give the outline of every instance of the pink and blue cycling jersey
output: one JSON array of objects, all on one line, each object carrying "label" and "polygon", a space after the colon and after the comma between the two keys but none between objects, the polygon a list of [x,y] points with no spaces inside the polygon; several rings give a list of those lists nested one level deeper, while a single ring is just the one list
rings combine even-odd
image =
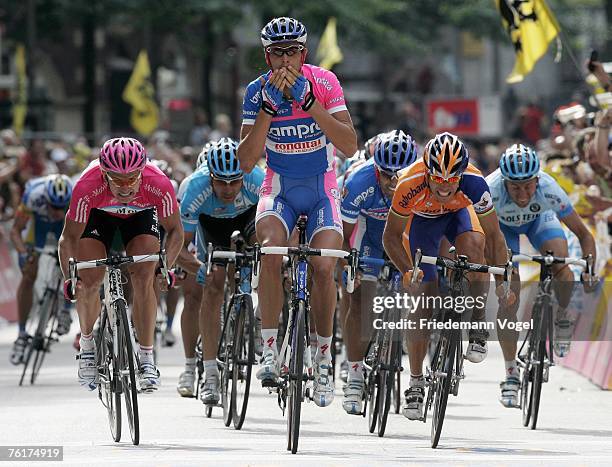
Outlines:
[{"label": "pink and blue cycling jersey", "polygon": [[[278,110],[277,116],[273,118],[266,140],[265,147],[268,167],[281,176],[292,178],[301,178],[319,175],[334,169],[335,148],[312,117],[294,102],[284,101]],[[315,99],[331,114],[347,110],[343,91],[335,74],[322,68],[305,63],[300,72],[311,82]],[[250,83],[246,90],[243,105],[243,125],[253,125],[261,107],[261,90],[270,73],[270,71]]]}]

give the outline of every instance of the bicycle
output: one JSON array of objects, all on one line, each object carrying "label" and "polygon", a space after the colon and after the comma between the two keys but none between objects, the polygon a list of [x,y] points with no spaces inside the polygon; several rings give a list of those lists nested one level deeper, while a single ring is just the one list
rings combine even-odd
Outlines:
[{"label": "bicycle", "polygon": [[541,397],[542,384],[548,380],[543,376],[548,373],[550,367],[554,366],[553,339],[552,294],[553,264],[577,265],[583,268],[589,275],[592,270],[592,258],[574,258],[554,257],[552,251],[547,251],[545,255],[531,255],[519,254],[513,255],[512,260],[516,262],[525,261],[532,261],[540,264],[540,276],[537,293],[532,310],[533,329],[529,329],[517,354],[517,364],[522,370],[520,394],[520,402],[523,425],[528,426],[533,430],[536,428]]},{"label": "bicycle", "polygon": [[[432,361],[426,371],[426,384],[429,388],[421,421],[426,422],[428,410],[433,407],[431,434],[431,447],[436,448],[438,444],[442,430],[449,394],[458,395],[460,381],[464,379],[463,362],[462,319],[463,313],[442,306],[441,319],[444,323],[452,323],[448,326],[444,326],[440,333]],[[417,249],[415,254],[412,284],[415,284],[420,271],[419,267],[421,263],[442,266],[452,273],[449,286],[450,295],[453,299],[454,304],[457,297],[464,297],[470,295],[466,273],[475,272],[499,275],[504,276],[504,287],[508,293],[512,267],[510,260],[505,267],[490,266],[468,262],[466,255],[457,255],[455,259],[422,255],[421,249]]]},{"label": "bicycle", "polygon": [[[377,434],[380,438],[384,436],[391,401],[393,398],[395,411],[399,412],[401,393],[400,377],[403,370],[402,363],[402,345],[400,329],[390,329],[384,327],[380,329],[376,329],[366,352],[365,365],[368,376],[366,380],[365,407],[363,414],[368,413],[368,425],[370,433],[374,432],[378,426]],[[370,266],[381,269],[378,292],[387,295],[401,292],[401,274],[392,263],[383,259],[363,257],[359,259],[360,265]],[[380,319],[382,323],[396,322],[401,318],[398,314],[396,309],[385,307]]]},{"label": "bicycle", "polygon": [[350,294],[353,290],[358,258],[357,250],[353,249],[349,252],[333,249],[313,249],[306,244],[306,216],[301,215],[296,223],[299,233],[299,247],[262,247],[255,245],[253,252],[252,288],[257,289],[261,256],[270,254],[288,256],[290,261],[291,284],[288,320],[279,355],[280,377],[272,386],[268,386],[269,391],[276,390],[278,397],[278,404],[284,414],[287,408],[287,449],[295,454],[298,448],[302,400],[312,400],[313,365],[310,348],[310,324],[309,320],[310,304],[310,292],[307,285],[308,279],[308,256],[321,256],[348,259],[348,271],[347,290]]},{"label": "bicycle", "polygon": [[122,275],[120,267],[127,264],[142,262],[161,262],[162,275],[168,280],[164,250],[158,254],[129,256],[115,255],[102,259],[87,261],[79,261],[69,258],[69,268],[72,291],[75,291],[78,270],[102,267],[106,268],[103,285],[103,297],[98,334],[97,363],[99,376],[98,385],[98,397],[107,410],[111,434],[115,442],[119,442],[121,438],[121,395],[123,394],[131,438],[134,445],[139,445],[140,433],[138,399],[139,385],[137,384],[136,371],[140,368],[140,364],[131,321],[128,315],[127,302],[124,297]]},{"label": "bicycle", "polygon": [[43,274],[44,289],[42,295],[38,301],[34,315],[38,317],[38,321],[35,333],[29,338],[25,352],[24,366],[18,386],[22,386],[27,373],[30,361],[33,357],[30,379],[30,384],[34,384],[41,368],[46,354],[50,352],[50,348],[53,343],[58,342],[58,335],[57,330],[58,322],[57,318],[60,304],[60,294],[63,299],[62,288],[62,277],[58,258],[57,249],[41,248],[33,248],[32,253],[52,258],[53,262],[49,264]]},{"label": "bicycle", "polygon": [[[236,249],[232,251],[214,250],[211,243],[208,248],[208,271],[214,263],[234,264],[232,277],[233,285],[226,299],[224,310],[222,329],[217,355],[217,361],[220,369],[221,401],[225,426],[229,426],[233,421],[233,425],[236,430],[241,429],[245,419],[248,404],[252,367],[255,361],[255,316],[251,293],[251,267],[253,255],[252,251],[247,251],[246,243],[237,231],[232,234],[231,240]],[[226,290],[231,288],[226,286]]]}]

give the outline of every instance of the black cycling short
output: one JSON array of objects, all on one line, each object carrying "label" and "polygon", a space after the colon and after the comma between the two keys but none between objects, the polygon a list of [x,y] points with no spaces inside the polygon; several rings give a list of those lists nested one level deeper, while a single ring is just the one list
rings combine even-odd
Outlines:
[{"label": "black cycling short", "polygon": [[247,242],[251,236],[255,234],[255,218],[257,209],[257,205],[255,205],[236,217],[230,218],[224,218],[214,217],[202,214],[199,217],[199,222],[204,234],[205,245],[210,242],[214,246],[219,247],[230,248],[230,241],[232,233],[237,230],[240,231]]},{"label": "black cycling short", "polygon": [[86,227],[81,238],[91,238],[101,241],[105,246],[107,253],[111,250],[115,233],[118,233],[124,245],[126,245],[138,235],[151,235],[159,240],[160,230],[156,209],[152,208],[137,212],[129,217],[123,218],[111,215],[102,210],[94,208],[91,212]]}]

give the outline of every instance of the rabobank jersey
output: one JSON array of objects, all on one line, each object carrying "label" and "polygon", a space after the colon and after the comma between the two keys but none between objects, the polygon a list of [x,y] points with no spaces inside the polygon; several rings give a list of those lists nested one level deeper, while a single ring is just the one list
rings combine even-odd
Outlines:
[{"label": "rabobank jersey", "polygon": [[[266,138],[265,149],[268,166],[276,173],[291,178],[304,178],[319,175],[334,169],[335,148],[312,117],[296,103],[284,100],[272,122]],[[302,66],[301,73],[312,83],[314,95],[320,104],[331,114],[347,110],[343,91],[336,76],[330,71],[308,64]],[[270,71],[250,83],[246,89],[243,105],[243,125],[254,125],[255,119],[261,108],[261,90],[270,75]]]},{"label": "rabobank jersey", "polygon": [[47,223],[55,222],[49,218],[49,206],[46,191],[48,180],[56,177],[58,175],[50,175],[29,180],[26,184],[18,212],[24,215],[30,215],[37,219]]},{"label": "rabobank jersey", "polygon": [[185,232],[195,232],[201,215],[219,218],[234,218],[258,203],[259,197],[259,191],[264,179],[264,171],[256,166],[251,173],[244,173],[243,186],[233,202],[227,204],[218,199],[214,193],[208,168],[204,165],[186,179],[179,188],[179,194],[181,218]]},{"label": "rabobank jersey", "polygon": [[427,170],[421,158],[408,167],[399,171],[399,178],[393,199],[392,208],[395,213],[401,216],[407,217],[413,214],[423,217],[432,218],[439,217],[472,205],[477,215],[483,216],[493,211],[492,196],[485,180],[480,171],[470,163],[463,174],[457,191],[451,199],[443,203],[439,202],[432,193],[427,182]]},{"label": "rabobank jersey", "polygon": [[346,180],[342,192],[341,214],[343,221],[350,224],[356,224],[359,216],[363,216],[366,220],[368,230],[372,229],[383,230],[391,203],[391,200],[386,199],[377,181],[374,163],[373,159],[362,164],[352,172]]},{"label": "rabobank jersey", "polygon": [[539,179],[536,192],[526,207],[522,208],[512,201],[505,187],[501,171],[498,169],[486,177],[492,196],[493,201],[500,223],[513,227],[518,227],[533,221],[546,211],[552,210],[560,220],[570,214],[573,210],[570,198],[552,177],[541,170],[538,175]]}]

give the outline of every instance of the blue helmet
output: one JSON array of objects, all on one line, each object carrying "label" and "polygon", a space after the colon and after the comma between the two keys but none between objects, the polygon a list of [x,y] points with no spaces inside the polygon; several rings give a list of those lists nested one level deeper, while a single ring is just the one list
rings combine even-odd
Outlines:
[{"label": "blue helmet", "polygon": [[540,162],[537,153],[532,149],[522,144],[514,144],[503,153],[500,159],[499,165],[501,173],[504,179],[514,181],[523,181],[531,179],[537,176],[540,169]]},{"label": "blue helmet", "polygon": [[381,135],[376,144],[374,155],[374,162],[379,169],[390,172],[395,172],[406,167],[415,162],[418,156],[418,148],[412,137],[401,130],[396,130]]},{"label": "blue helmet", "polygon": [[261,40],[264,48],[274,44],[288,42],[296,41],[302,44],[305,44],[307,37],[307,32],[305,26],[300,22],[295,19],[287,17],[281,17],[273,19],[265,25],[261,32]]},{"label": "blue helmet", "polygon": [[65,175],[59,175],[50,177],[47,182],[46,189],[47,202],[53,207],[59,209],[65,208],[70,202],[72,191],[72,183],[69,177]]},{"label": "blue helmet", "polygon": [[223,138],[218,141],[211,143],[206,154],[207,165],[212,177],[226,181],[231,181],[241,178],[243,175],[237,156],[238,143],[234,140],[230,138]]}]

